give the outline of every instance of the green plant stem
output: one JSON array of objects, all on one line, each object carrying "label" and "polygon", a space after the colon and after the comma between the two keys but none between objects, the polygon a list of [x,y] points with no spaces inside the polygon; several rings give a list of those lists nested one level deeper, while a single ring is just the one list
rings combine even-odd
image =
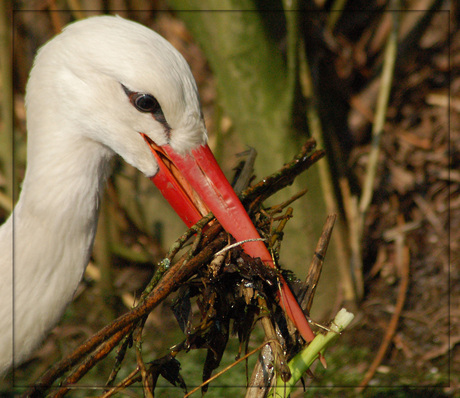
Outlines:
[{"label": "green plant stem", "polygon": [[328,15],[327,25],[328,29],[332,32],[333,31],[335,27],[337,22],[343,13],[343,11],[347,2],[347,0],[335,0]]},{"label": "green plant stem", "polygon": [[399,12],[393,12],[392,27],[385,50],[381,86],[377,102],[376,110],[372,132],[372,145],[369,157],[364,185],[359,205],[359,209],[362,216],[366,215],[372,199],[375,179],[377,171],[379,152],[380,154],[380,144],[384,129],[389,99],[392,85],[398,45]]},{"label": "green plant stem", "polygon": [[[356,233],[351,234],[352,239],[351,246],[354,250],[351,261],[357,289],[359,297],[362,297],[364,291],[362,271],[362,242],[364,230],[364,222],[372,200],[380,150],[380,144],[383,133],[392,84],[397,55],[398,43],[399,21],[399,12],[397,11],[392,13],[392,28],[385,49],[380,90],[378,96],[374,121],[372,129],[372,141],[363,188],[357,211],[356,229]],[[389,7],[397,7],[392,1]]]},{"label": "green plant stem", "polygon": [[317,335],[313,341],[303,350],[292,359],[288,364],[291,371],[291,377],[289,381],[285,382],[281,379],[281,375],[277,377],[275,386],[273,387],[268,396],[284,398],[289,396],[292,390],[302,376],[309,368],[312,364],[324,351],[343,331],[350,324],[354,317],[354,315],[342,308],[337,314],[329,329],[330,329],[328,333],[324,335],[322,334]]}]

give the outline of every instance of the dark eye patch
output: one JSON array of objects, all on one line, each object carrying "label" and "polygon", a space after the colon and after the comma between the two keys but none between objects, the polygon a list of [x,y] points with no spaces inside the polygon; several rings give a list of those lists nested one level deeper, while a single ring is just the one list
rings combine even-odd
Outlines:
[{"label": "dark eye patch", "polygon": [[124,91],[128,97],[132,105],[139,111],[145,113],[151,113],[154,119],[163,125],[167,134],[169,135],[171,129],[165,118],[164,114],[158,101],[153,95],[145,93],[134,92],[125,87],[123,84],[121,84]]}]

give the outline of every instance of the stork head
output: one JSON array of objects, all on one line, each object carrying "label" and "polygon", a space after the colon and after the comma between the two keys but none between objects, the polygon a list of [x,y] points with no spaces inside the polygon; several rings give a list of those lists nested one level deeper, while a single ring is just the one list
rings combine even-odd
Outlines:
[{"label": "stork head", "polygon": [[[26,98],[29,139],[28,163],[43,163],[50,167],[50,158],[58,159],[74,153],[79,146],[89,141],[93,145],[84,145],[85,149],[102,156],[116,153],[153,180],[182,219],[190,226],[211,210],[225,228],[235,228],[236,219],[244,219],[254,237],[257,233],[206,144],[207,136],[196,85],[187,62],[166,40],[151,30],[137,23],[113,16],[98,16],[72,23],[39,50],[28,82]],[[34,175],[29,170],[37,170],[41,167],[28,167],[29,179]],[[85,153],[87,159],[92,156]]]},{"label": "stork head", "polygon": [[69,125],[73,134],[80,134],[105,146],[122,156],[125,160],[149,177],[157,173],[157,166],[152,153],[141,134],[160,146],[167,144],[178,153],[183,154],[206,142],[206,130],[201,111],[199,98],[195,82],[187,62],[171,44],[155,32],[137,23],[115,16],[100,16],[86,19],[69,25],[57,36],[39,50],[30,78],[27,89],[28,121],[36,125],[44,123],[34,123],[35,116],[43,120],[43,112],[54,113],[46,120],[54,120],[59,114],[67,119],[59,125]]}]

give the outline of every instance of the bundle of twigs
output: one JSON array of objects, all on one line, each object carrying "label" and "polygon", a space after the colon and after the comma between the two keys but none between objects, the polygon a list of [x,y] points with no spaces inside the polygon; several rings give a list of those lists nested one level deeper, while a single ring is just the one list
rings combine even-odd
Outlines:
[{"label": "bundle of twigs", "polygon": [[[61,397],[92,368],[118,346],[117,362],[109,378],[104,397],[108,397],[136,382],[142,381],[146,396],[153,396],[157,378],[160,374],[173,384],[186,388],[179,372],[180,365],[175,358],[176,353],[185,349],[206,347],[208,352],[203,371],[203,378],[208,379],[219,364],[228,340],[231,320],[241,342],[247,342],[254,323],[261,317],[271,349],[293,353],[299,349],[296,335],[277,302],[276,295],[278,270],[265,267],[260,260],[250,258],[237,245],[227,250],[222,250],[231,242],[231,238],[213,218],[211,213],[195,225],[176,241],[165,258],[160,263],[154,276],[135,307],[102,329],[73,352],[50,369],[24,395],[34,397],[43,396],[59,378],[66,376],[52,396]],[[296,177],[325,155],[322,150],[315,150],[315,141],[309,139],[295,158],[278,171],[247,189],[241,194],[241,198],[276,259],[276,248],[279,244],[284,226],[293,213],[288,205],[307,191],[302,191],[287,201],[269,209],[262,208],[263,201],[292,183]],[[143,361],[141,349],[141,333],[147,317],[161,302],[180,288],[179,296],[173,309],[181,327],[187,335],[186,340],[172,348],[168,355],[147,364]],[[137,366],[122,382],[114,383],[127,349],[133,344],[136,350]],[[320,266],[309,273],[310,282],[300,286],[300,300],[307,311],[310,307],[320,270]],[[196,296],[202,319],[198,325],[191,325],[190,300]],[[329,222],[328,231],[323,238],[320,251],[324,254],[332,226]],[[175,258],[179,251],[190,238],[194,242],[179,259]],[[273,345],[273,340],[278,338],[274,332],[274,324],[284,340]],[[280,360],[277,370],[289,377],[289,370],[284,368]]]}]

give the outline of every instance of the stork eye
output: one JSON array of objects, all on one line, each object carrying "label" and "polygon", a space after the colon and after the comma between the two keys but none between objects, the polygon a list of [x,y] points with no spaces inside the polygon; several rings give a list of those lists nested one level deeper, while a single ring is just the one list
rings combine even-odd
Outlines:
[{"label": "stork eye", "polygon": [[132,105],[139,111],[145,113],[151,113],[154,119],[163,125],[165,132],[169,135],[171,128],[166,120],[161,107],[159,103],[155,97],[149,94],[136,92],[130,90],[122,84],[121,85],[124,91]]},{"label": "stork eye", "polygon": [[146,94],[136,94],[133,99],[133,104],[136,108],[137,109],[142,112],[155,113],[162,109],[161,108],[158,102],[152,95]]}]

